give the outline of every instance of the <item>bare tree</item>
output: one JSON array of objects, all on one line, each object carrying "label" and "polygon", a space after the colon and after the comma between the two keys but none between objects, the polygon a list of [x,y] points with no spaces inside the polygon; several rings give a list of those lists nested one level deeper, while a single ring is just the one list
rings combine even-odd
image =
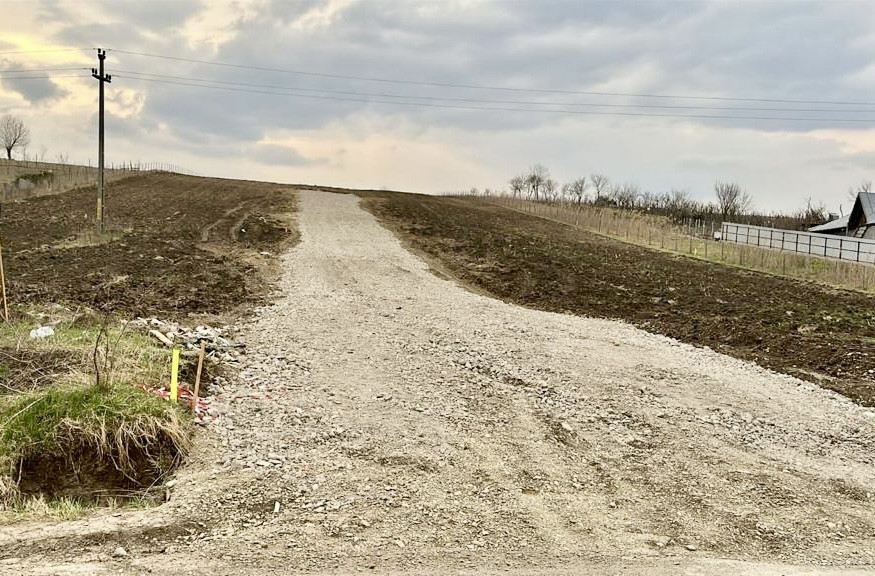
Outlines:
[{"label": "bare tree", "polygon": [[612,197],[617,206],[624,209],[634,209],[637,205],[639,197],[639,190],[638,186],[632,183],[625,183],[621,185],[614,185],[612,193]]},{"label": "bare tree", "polygon": [[798,214],[796,216],[802,223],[804,228],[808,228],[828,222],[828,213],[825,206],[821,203],[816,205],[812,203],[810,196],[807,200],[806,207]]},{"label": "bare tree", "polygon": [[540,200],[546,184],[550,179],[549,170],[542,165],[537,164],[531,167],[525,178],[528,196],[536,201]]},{"label": "bare tree", "polygon": [[722,182],[718,181],[715,185],[715,192],[719,210],[724,220],[742,215],[749,211],[752,205],[752,198],[747,192],[742,190],[741,186],[737,183],[733,182]]},{"label": "bare tree", "polygon": [[588,185],[587,179],[584,176],[569,183],[566,183],[563,188],[563,192],[565,196],[572,200],[578,205],[582,204],[585,198]]},{"label": "bare tree", "polygon": [[12,152],[17,148],[26,148],[30,141],[30,134],[29,130],[22,120],[14,116],[8,114],[0,118],[0,141],[5,149],[8,161],[12,159]]},{"label": "bare tree", "polygon": [[509,182],[510,190],[512,197],[517,198],[521,197],[526,187],[525,177],[521,175],[512,177]]},{"label": "bare tree", "polygon": [[659,207],[659,199],[658,195],[648,191],[647,191],[640,193],[638,205],[640,209],[648,211],[660,208]]},{"label": "bare tree", "polygon": [[545,201],[550,202],[554,202],[558,197],[560,192],[558,182],[553,179],[548,177],[544,182],[542,188],[542,195]]},{"label": "bare tree", "polygon": [[678,189],[673,189],[669,192],[665,193],[662,200],[663,208],[673,217],[681,217],[691,211],[693,203],[687,191]]},{"label": "bare tree", "polygon": [[596,196],[595,201],[597,202],[608,193],[610,185],[610,180],[606,175],[595,173],[590,176],[590,182],[592,183]]}]

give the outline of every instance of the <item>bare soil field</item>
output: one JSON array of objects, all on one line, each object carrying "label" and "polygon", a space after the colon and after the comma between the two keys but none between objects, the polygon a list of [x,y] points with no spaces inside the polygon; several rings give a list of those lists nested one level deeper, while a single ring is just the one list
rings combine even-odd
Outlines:
[{"label": "bare soil field", "polygon": [[167,485],[170,502],[150,510],[99,511],[75,522],[27,522],[0,528],[0,574],[275,575],[294,573],[456,574],[769,575],[863,575],[875,567],[875,412],[833,392],[749,363],[611,320],[535,310],[481,295],[439,277],[358,205],[356,196],[300,191],[300,243],[283,255],[277,298],[254,313],[238,335],[247,346],[238,377],[214,389],[215,421],[199,435],[196,458]]},{"label": "bare soil field", "polygon": [[[122,498],[145,499],[154,482],[174,468],[186,451],[191,423],[190,412],[177,410],[154,393],[169,383],[170,351],[142,330],[124,323],[141,315],[200,325],[240,321],[253,306],[264,301],[277,274],[278,254],[297,239],[293,217],[295,197],[291,186],[197,178],[152,172],[110,184],[107,193],[107,229],[102,235],[94,230],[95,187],[3,203],[0,224],[12,322],[0,325],[0,508],[4,513],[30,505],[30,496],[72,498],[87,505]],[[197,354],[184,354],[180,363],[181,383],[192,385]],[[205,393],[220,369],[214,350],[203,371],[201,393]],[[51,334],[43,339],[28,337],[31,330],[44,324]]]},{"label": "bare soil field", "polygon": [[367,192],[365,205],[415,249],[456,278],[507,301],[544,310],[626,320],[646,330],[702,346],[807,380],[843,394],[866,406],[875,406],[875,297],[666,254],[623,243],[540,218],[490,204],[488,200]]},{"label": "bare soil field", "polygon": [[297,239],[289,215],[295,204],[291,186],[193,177],[163,173],[150,173],[125,179],[108,186],[105,205],[109,232],[100,238],[93,232],[96,197],[94,187],[3,204],[0,223],[11,304],[61,303],[86,306],[127,316],[150,315],[177,317],[192,313],[219,313],[260,301],[266,293],[265,273],[269,275],[272,259],[261,253],[275,254]]}]

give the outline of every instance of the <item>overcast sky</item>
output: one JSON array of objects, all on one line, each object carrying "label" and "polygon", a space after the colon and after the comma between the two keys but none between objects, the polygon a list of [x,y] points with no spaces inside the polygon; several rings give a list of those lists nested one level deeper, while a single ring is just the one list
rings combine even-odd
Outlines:
[{"label": "overcast sky", "polygon": [[[108,48],[107,161],[169,161],[206,175],[436,193],[473,187],[505,187],[508,179],[536,162],[546,165],[560,182],[597,172],[656,193],[679,187],[707,201],[717,179],[742,183],[762,210],[794,210],[811,198],[836,211],[852,185],[875,178],[875,1],[772,1],[394,0],[287,0],[92,2],[84,0],[0,1],[0,112],[21,116],[32,128],[31,155],[44,153],[49,160],[61,153],[78,162],[96,161],[96,82],[87,70],[96,63],[95,47]],[[71,67],[79,70],[26,71]]]}]

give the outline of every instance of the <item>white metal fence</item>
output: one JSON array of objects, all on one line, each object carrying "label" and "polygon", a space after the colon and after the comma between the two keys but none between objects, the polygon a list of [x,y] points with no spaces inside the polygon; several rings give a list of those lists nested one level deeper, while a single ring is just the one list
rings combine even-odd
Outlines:
[{"label": "white metal fence", "polygon": [[793,231],[724,222],[721,229],[722,239],[724,241],[761,247],[852,261],[875,264],[875,240],[852,238],[852,237]]}]

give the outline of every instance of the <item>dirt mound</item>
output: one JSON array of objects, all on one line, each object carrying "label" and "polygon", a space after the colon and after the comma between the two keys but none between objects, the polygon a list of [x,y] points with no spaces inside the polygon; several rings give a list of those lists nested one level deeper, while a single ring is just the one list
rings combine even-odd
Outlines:
[{"label": "dirt mound", "polygon": [[258,248],[277,247],[291,234],[287,224],[273,217],[257,214],[248,214],[236,228],[236,240],[245,246]]}]

